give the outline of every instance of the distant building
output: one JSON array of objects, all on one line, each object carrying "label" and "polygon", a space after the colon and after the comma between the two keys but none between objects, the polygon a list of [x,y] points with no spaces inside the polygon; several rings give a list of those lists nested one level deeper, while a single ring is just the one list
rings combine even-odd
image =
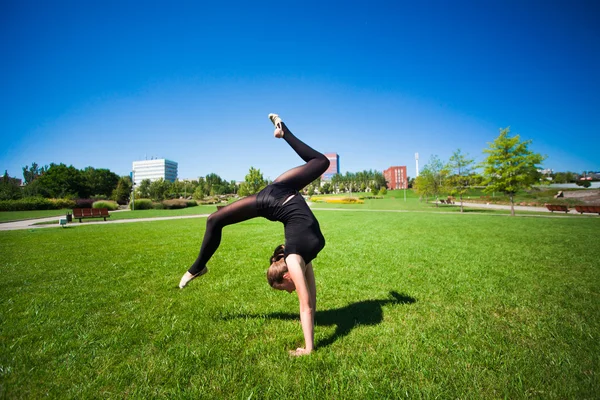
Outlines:
[{"label": "distant building", "polygon": [[401,189],[408,189],[408,178],[406,172],[406,166],[392,166],[385,170],[383,173],[387,183],[388,189],[392,190]]},{"label": "distant building", "polygon": [[330,166],[329,167],[323,174],[321,178],[324,180],[328,181],[332,179],[333,175],[338,174],[339,174],[339,155],[336,153],[325,153],[324,155],[328,158],[330,162]]},{"label": "distant building", "polygon": [[177,179],[178,167],[178,163],[167,159],[156,159],[152,160],[133,161],[133,169],[134,181],[136,185],[140,184],[142,180],[148,179],[151,181],[155,181],[161,178],[172,182]]}]

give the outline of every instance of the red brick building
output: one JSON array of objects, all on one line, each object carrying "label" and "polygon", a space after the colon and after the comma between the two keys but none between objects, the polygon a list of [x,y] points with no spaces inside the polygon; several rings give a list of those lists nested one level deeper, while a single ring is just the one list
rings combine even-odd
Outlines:
[{"label": "red brick building", "polygon": [[336,174],[339,174],[339,155],[336,153],[325,153],[324,155],[328,158],[330,162],[330,166],[329,167],[323,174],[321,178],[323,180],[327,181],[331,180],[332,176]]},{"label": "red brick building", "polygon": [[406,166],[391,166],[383,172],[385,178],[387,182],[387,186],[389,190],[404,189],[408,189],[408,178],[406,172]]}]

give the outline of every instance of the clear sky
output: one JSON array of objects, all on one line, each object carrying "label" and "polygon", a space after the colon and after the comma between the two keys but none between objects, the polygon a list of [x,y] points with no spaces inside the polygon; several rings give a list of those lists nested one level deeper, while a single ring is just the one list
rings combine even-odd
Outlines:
[{"label": "clear sky", "polygon": [[283,141],[274,139],[267,113],[278,112],[295,134],[320,151],[339,153],[341,171],[382,170],[394,165],[408,165],[408,176],[415,177],[414,153],[420,153],[420,168],[435,154],[445,161],[459,148],[481,162],[484,148],[498,136],[499,128],[510,126],[512,133],[533,141],[529,148],[548,157],[543,166],[558,171],[600,170],[600,2],[595,0],[351,1],[224,1],[0,0],[0,168],[21,179],[23,165],[61,163],[78,167],[107,168],[120,175],[128,174],[135,160],[166,157],[179,163],[179,178],[195,178],[213,172],[228,180],[242,180],[252,165],[270,179],[301,162]]}]

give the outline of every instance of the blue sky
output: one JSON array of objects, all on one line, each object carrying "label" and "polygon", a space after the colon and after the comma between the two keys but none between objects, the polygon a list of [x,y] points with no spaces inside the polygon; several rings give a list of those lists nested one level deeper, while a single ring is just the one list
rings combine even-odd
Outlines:
[{"label": "blue sky", "polygon": [[484,148],[497,137],[500,128],[510,126],[512,133],[533,141],[529,148],[548,157],[543,166],[558,171],[600,170],[597,142],[600,137],[600,2],[579,0],[433,1],[287,1],[273,2],[2,0],[0,4],[0,128],[3,144],[0,151],[0,168],[21,179],[24,165],[62,163],[78,167],[108,168],[122,176],[130,173],[132,161],[155,157],[178,161],[180,178],[195,178],[213,172],[228,180],[242,180],[252,165],[271,179],[302,162],[283,141],[274,139],[267,113],[278,112],[296,135],[320,151],[339,153],[341,171],[382,170],[394,165],[408,165],[408,176],[415,177],[414,153],[419,152],[421,169],[433,154],[446,161],[457,148],[481,162]]}]

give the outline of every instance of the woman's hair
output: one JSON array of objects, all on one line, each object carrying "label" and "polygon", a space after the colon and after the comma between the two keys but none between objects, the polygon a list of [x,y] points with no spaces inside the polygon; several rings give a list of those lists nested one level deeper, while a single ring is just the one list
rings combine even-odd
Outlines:
[{"label": "woman's hair", "polygon": [[272,256],[270,258],[270,266],[267,271],[267,279],[270,286],[274,288],[276,284],[279,284],[283,282],[283,276],[288,270],[286,262],[285,263],[284,245],[280,245],[275,248]]}]

